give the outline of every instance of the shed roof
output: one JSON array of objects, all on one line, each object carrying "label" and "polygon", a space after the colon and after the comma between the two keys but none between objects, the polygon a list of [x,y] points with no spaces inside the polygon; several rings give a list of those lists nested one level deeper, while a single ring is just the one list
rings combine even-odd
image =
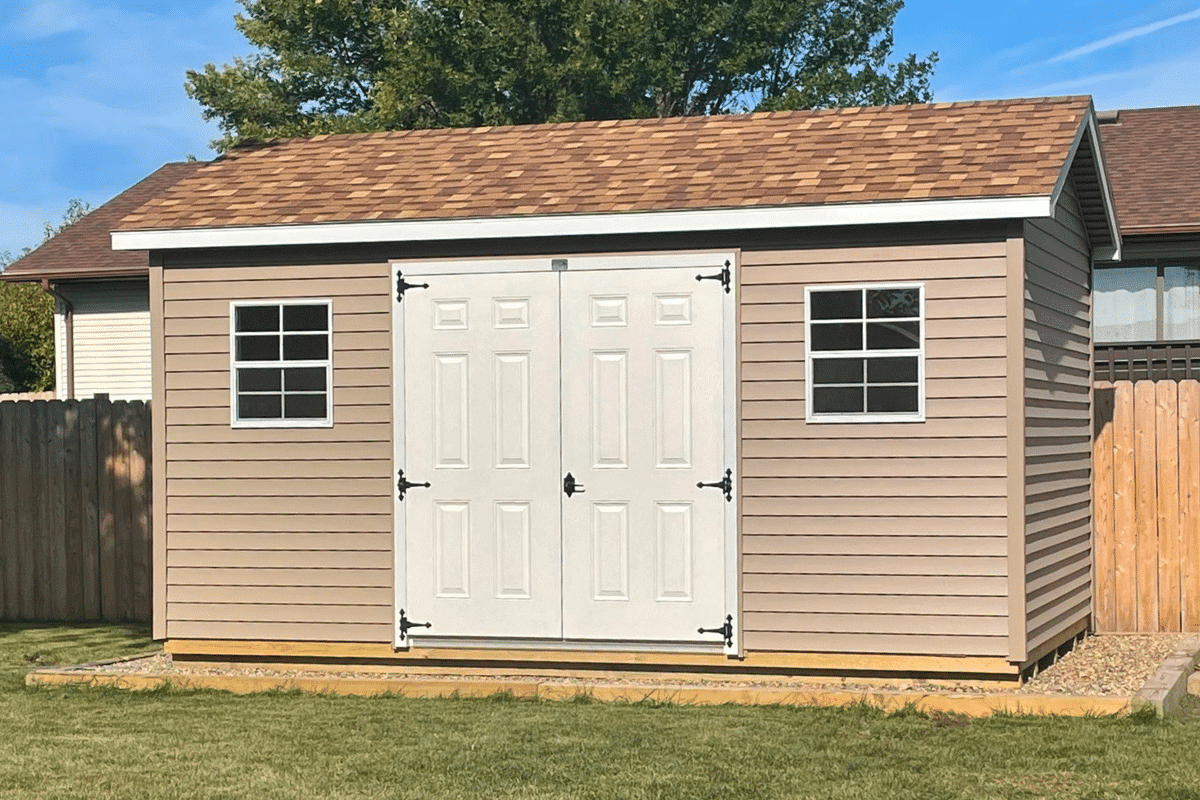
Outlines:
[{"label": "shed roof", "polygon": [[1200,232],[1200,192],[1196,189],[1200,180],[1200,106],[1173,107],[1125,110],[1103,115],[1099,128],[1116,205],[1119,213],[1122,233],[1126,235],[1145,235]]},{"label": "shed roof", "polygon": [[120,230],[166,229],[362,221],[674,210],[1046,195],[1055,187],[1091,103],[1087,96],[714,116],[335,135],[273,141],[234,149],[154,197],[123,220]]},{"label": "shed roof", "polygon": [[122,218],[184,177],[196,171],[200,163],[177,162],[166,164],[144,179],[66,228],[28,254],[9,265],[0,275],[3,280],[18,281],[135,277],[145,276],[148,271],[148,256],[145,250],[114,251],[111,247],[110,232]]}]

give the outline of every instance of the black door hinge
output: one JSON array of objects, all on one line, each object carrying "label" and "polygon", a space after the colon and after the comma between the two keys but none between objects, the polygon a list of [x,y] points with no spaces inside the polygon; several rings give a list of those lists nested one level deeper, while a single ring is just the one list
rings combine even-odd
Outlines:
[{"label": "black door hinge", "polygon": [[397,298],[398,302],[402,302],[406,291],[410,289],[419,288],[425,289],[429,288],[429,284],[425,283],[417,284],[408,282],[403,278],[402,271],[397,271]]},{"label": "black door hinge", "polygon": [[697,632],[701,634],[710,633],[716,633],[723,636],[726,647],[733,647],[733,619],[731,615],[727,615],[725,622],[721,627],[711,629],[699,628]]},{"label": "black door hinge", "polygon": [[427,629],[432,627],[431,623],[427,622],[423,623],[413,622],[407,618],[405,610],[401,609],[399,612],[399,621],[400,641],[406,641],[408,630],[415,627],[422,627]]},{"label": "black door hinge", "polygon": [[397,486],[399,493],[399,498],[401,501],[405,500],[406,493],[408,489],[417,487],[422,488],[428,488],[432,485],[428,482],[418,483],[407,480],[403,470],[399,470]]},{"label": "black door hinge", "polygon": [[733,486],[731,469],[726,468],[724,477],[721,481],[712,483],[698,482],[697,488],[717,488],[723,491],[726,501],[731,503]]},{"label": "black door hinge", "polygon": [[709,280],[715,280],[720,281],[723,286],[726,293],[731,292],[731,263],[727,260],[724,264],[723,269],[718,273],[711,275],[696,275],[696,281]]}]

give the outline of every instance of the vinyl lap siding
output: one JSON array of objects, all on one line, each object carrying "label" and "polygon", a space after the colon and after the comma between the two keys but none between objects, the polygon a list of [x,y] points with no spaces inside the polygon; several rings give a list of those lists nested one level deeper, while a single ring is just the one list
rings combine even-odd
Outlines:
[{"label": "vinyl lap siding", "polygon": [[[196,638],[386,642],[392,639],[392,516],[391,311],[387,265],[184,269],[164,269],[167,517],[167,637]],[[235,299],[282,299],[331,297],[333,304],[334,426],[326,429],[233,429],[230,425],[229,301]]]},{"label": "vinyl lap siding", "polygon": [[1027,650],[1035,653],[1041,646],[1057,644],[1071,627],[1089,616],[1091,605],[1091,423],[1090,253],[1078,202],[1069,182],[1054,220],[1026,222],[1025,363],[1026,446],[1025,605]]},{"label": "vinyl lap siding", "polygon": [[[743,253],[741,273],[742,548],[745,646],[752,650],[1003,656],[1007,651],[1005,243],[991,243]],[[804,404],[804,287],[824,284],[923,281],[927,300],[927,420],[922,423],[806,424]]]},{"label": "vinyl lap siding", "polygon": [[[108,393],[113,400],[149,400],[151,396],[151,344],[148,289],[147,283],[116,283],[72,284],[61,288],[73,304],[74,364],[75,398],[88,398],[100,393]],[[66,397],[67,391],[65,322],[60,303],[56,309],[56,352],[59,365],[56,371],[59,396]]]}]

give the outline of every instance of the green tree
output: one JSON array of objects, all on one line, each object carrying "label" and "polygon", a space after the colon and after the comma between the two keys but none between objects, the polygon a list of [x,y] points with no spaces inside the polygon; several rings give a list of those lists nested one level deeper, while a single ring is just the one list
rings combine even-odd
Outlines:
[{"label": "green tree", "polygon": [[236,15],[236,25],[257,51],[220,68],[212,64],[187,73],[186,91],[203,106],[205,118],[218,120],[224,136],[213,144],[220,151],[243,139],[441,126],[496,125],[591,119],[611,119],[928,101],[936,52],[920,59],[912,53],[892,64],[893,24],[903,0],[240,0],[246,12]]},{"label": "green tree", "polygon": [[[54,300],[34,284],[0,282],[0,392],[39,392],[55,389]],[[90,206],[82,200],[72,199],[60,223],[45,222],[43,244],[88,213]],[[0,253],[0,269],[17,260],[9,251]],[[25,247],[21,256],[31,253],[34,248]]]}]

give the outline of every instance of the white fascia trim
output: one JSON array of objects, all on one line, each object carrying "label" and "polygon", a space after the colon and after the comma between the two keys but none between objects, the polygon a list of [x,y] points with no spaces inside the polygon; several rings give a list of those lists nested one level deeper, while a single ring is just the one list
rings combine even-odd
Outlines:
[{"label": "white fascia trim", "polygon": [[1115,210],[1115,206],[1103,156],[1094,109],[1089,106],[1089,110],[1080,126],[1050,198],[1051,216],[1054,214],[1074,163],[1078,149],[1085,135],[1089,136],[1096,164],[1097,178],[1101,188],[1102,199],[1110,235],[1114,244],[1111,248],[1097,248],[1097,253],[1103,252],[1104,256],[1093,256],[1098,260],[1119,260],[1123,243]]},{"label": "white fascia trim", "polygon": [[695,232],[699,231],[935,222],[1049,217],[1052,209],[1050,196],[1034,196],[747,208],[591,214],[308,224],[111,232],[113,250],[153,250],[207,248],[369,243],[403,241],[423,241]]}]

